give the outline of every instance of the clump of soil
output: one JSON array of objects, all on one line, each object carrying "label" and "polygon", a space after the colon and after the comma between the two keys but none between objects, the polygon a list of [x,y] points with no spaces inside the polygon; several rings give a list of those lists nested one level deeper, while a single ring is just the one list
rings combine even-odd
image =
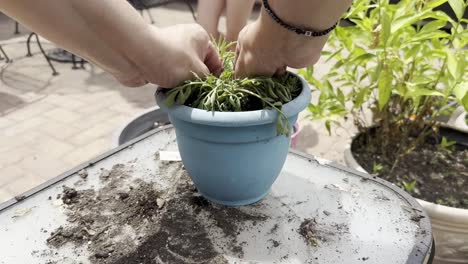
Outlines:
[{"label": "clump of soil", "polygon": [[304,238],[309,245],[313,247],[317,247],[319,243],[325,243],[330,241],[333,239],[341,239],[343,235],[349,233],[349,229],[348,225],[335,223],[325,225],[321,225],[314,219],[305,219],[301,224],[298,231],[300,235]]},{"label": "clump of soil", "polygon": [[[228,263],[221,253],[233,254],[241,257],[243,253],[242,244],[237,242],[237,236],[241,229],[249,226],[246,222],[255,223],[265,220],[266,216],[248,214],[237,208],[230,208],[214,205],[199,195],[179,163],[166,164],[184,172],[173,195],[160,191],[154,183],[136,180],[129,185],[123,183],[125,179],[129,179],[131,172],[126,170],[124,165],[115,165],[111,171],[103,171],[101,179],[104,183],[104,187],[98,191],[90,190],[76,190],[65,186],[61,197],[64,202],[68,223],[51,233],[47,241],[51,247],[59,248],[70,242],[76,250],[84,247],[93,254],[89,258],[92,264],[108,264],[192,263],[223,264]],[[213,244],[208,233],[212,228],[209,221],[215,224],[229,241],[219,252]]]},{"label": "clump of soil", "polygon": [[[402,187],[404,182],[408,184],[416,181],[414,188],[404,188],[417,198],[435,203],[459,208],[468,209],[468,148],[459,144],[447,148],[443,148],[433,140],[426,142],[418,147],[413,151],[405,155],[396,165],[392,170],[393,161],[384,159],[381,150],[380,143],[371,136],[364,134],[355,139],[352,145],[353,154],[357,161],[365,170]],[[376,164],[382,166],[375,172]],[[396,154],[399,146],[393,146]]]}]

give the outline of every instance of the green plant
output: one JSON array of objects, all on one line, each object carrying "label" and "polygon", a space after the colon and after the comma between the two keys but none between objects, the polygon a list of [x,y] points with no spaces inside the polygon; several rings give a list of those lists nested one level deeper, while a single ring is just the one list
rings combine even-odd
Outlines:
[{"label": "green plant", "polygon": [[[350,21],[354,25],[337,28],[330,36],[329,45],[331,49],[324,51],[322,57],[334,64],[323,78],[314,77],[314,68],[310,67],[299,72],[321,93],[317,102],[309,105],[310,116],[314,119],[324,120],[329,131],[332,124],[340,125],[342,118],[352,117],[355,124],[360,132],[366,132],[371,125],[377,125],[379,132],[367,137],[366,142],[379,150],[384,160],[394,168],[401,158],[412,151],[438,130],[437,116],[452,113],[453,107],[447,102],[456,101],[468,111],[468,81],[467,76],[468,50],[464,48],[468,43],[467,19],[462,18],[468,2],[460,0],[403,0],[396,4],[390,4],[388,0],[356,0],[344,18]],[[443,12],[433,9],[447,2],[450,4],[458,19],[454,20]],[[366,117],[373,114],[373,123],[366,122]]]},{"label": "green plant", "polygon": [[414,180],[411,182],[402,181],[402,184],[406,192],[411,193],[414,191],[417,183],[416,180]]},{"label": "green plant", "polygon": [[450,153],[452,152],[452,148],[456,143],[456,141],[451,141],[446,138],[447,137],[442,137],[442,139],[440,143],[439,144],[439,148],[440,148]]},{"label": "green plant", "polygon": [[222,59],[224,70],[220,76],[209,75],[207,76],[196,76],[195,80],[190,80],[167,92],[166,104],[170,106],[174,104],[178,104],[209,111],[233,112],[258,110],[265,109],[274,109],[278,111],[277,130],[278,135],[284,135],[289,136],[291,127],[287,118],[281,110],[282,106],[295,98],[301,92],[301,85],[299,79],[293,75],[287,74],[270,78],[266,77],[248,78],[239,79],[235,77],[234,70],[234,61],[235,53],[231,51],[231,47],[236,43],[228,43],[221,39],[215,45]]},{"label": "green plant", "polygon": [[374,162],[373,165],[373,173],[377,174],[383,170],[384,168],[384,166],[382,164]]}]

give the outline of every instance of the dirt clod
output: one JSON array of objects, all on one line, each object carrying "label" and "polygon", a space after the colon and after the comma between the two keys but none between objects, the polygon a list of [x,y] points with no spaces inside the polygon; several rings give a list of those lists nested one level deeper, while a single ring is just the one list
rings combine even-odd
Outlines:
[{"label": "dirt clod", "polygon": [[421,218],[422,219],[426,217],[423,215],[419,215],[420,214],[416,215],[413,215],[410,219],[415,222],[420,222]]},{"label": "dirt clod", "polygon": [[128,198],[129,196],[130,195],[126,192],[119,192],[118,195],[121,200],[124,200]]},{"label": "dirt clod", "polygon": [[342,223],[333,223],[321,224],[316,221],[316,219],[305,219],[301,224],[298,230],[299,234],[301,235],[310,246],[315,247],[320,243],[326,243],[335,240],[340,240],[347,234],[349,234],[349,228],[346,224]]},{"label": "dirt clod", "polygon": [[270,239],[272,240],[270,240],[273,246],[274,248],[275,246],[275,248],[280,246],[280,242],[279,242],[276,240]]},{"label": "dirt clod", "polygon": [[13,197],[19,202],[25,199],[27,197],[23,195],[20,195]]},{"label": "dirt clod", "polygon": [[102,170],[100,177],[102,180],[107,180],[109,178],[110,174],[111,173],[107,170]]},{"label": "dirt clod", "polygon": [[86,179],[88,176],[88,172],[86,170],[82,170],[78,172],[78,174],[82,179]]},{"label": "dirt clod", "polygon": [[305,239],[309,245],[315,247],[319,244],[317,244],[316,228],[316,224],[315,219],[306,219],[301,223],[300,227],[299,232]]},{"label": "dirt clod", "polygon": [[71,188],[64,186],[63,188],[64,190],[61,197],[62,197],[62,199],[63,203],[69,205],[77,201],[78,192],[73,188]]}]

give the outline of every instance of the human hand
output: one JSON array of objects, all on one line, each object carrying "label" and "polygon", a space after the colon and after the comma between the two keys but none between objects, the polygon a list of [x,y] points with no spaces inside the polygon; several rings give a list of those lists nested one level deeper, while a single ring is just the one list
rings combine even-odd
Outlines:
[{"label": "human hand", "polygon": [[235,68],[236,76],[240,77],[259,76],[271,76],[275,74],[281,74],[285,72],[287,67],[298,68],[302,68],[316,63],[320,57],[320,54],[327,40],[326,36],[313,38],[296,34],[283,28],[274,22],[268,15],[262,14],[258,20],[250,24],[243,29],[239,35],[236,51],[236,64]]},{"label": "human hand", "polygon": [[194,73],[199,76],[203,76],[212,73],[216,75],[220,74],[222,70],[222,64],[218,55],[215,49],[209,41],[209,36],[202,27],[196,24],[186,24],[184,25],[178,25],[165,28],[159,28],[149,25],[145,35],[141,40],[139,49],[130,52],[129,57],[135,67],[134,71],[126,72],[117,72],[114,76],[123,84],[127,86],[134,87],[140,86],[150,82],[166,88],[172,88],[178,85],[182,82],[194,78]]}]

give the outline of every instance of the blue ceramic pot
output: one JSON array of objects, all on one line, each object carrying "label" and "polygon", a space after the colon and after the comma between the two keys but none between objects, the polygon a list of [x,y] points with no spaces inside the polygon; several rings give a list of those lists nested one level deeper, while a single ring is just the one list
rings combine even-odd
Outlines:
[{"label": "blue ceramic pot", "polygon": [[[278,113],[274,110],[265,110],[242,112],[214,112],[202,110],[180,105],[169,107],[165,105],[165,94],[157,93],[156,98],[160,107],[168,113],[171,122],[175,128],[179,150],[182,158],[183,163],[199,192],[206,198],[216,203],[231,206],[247,205],[258,201],[267,195],[272,185],[281,171],[288,153],[290,138],[283,136],[277,136],[276,122]],[[288,118],[291,125],[295,124],[299,113],[307,107],[311,99],[310,87],[301,77],[302,93],[292,101],[284,105],[282,110]]]}]

